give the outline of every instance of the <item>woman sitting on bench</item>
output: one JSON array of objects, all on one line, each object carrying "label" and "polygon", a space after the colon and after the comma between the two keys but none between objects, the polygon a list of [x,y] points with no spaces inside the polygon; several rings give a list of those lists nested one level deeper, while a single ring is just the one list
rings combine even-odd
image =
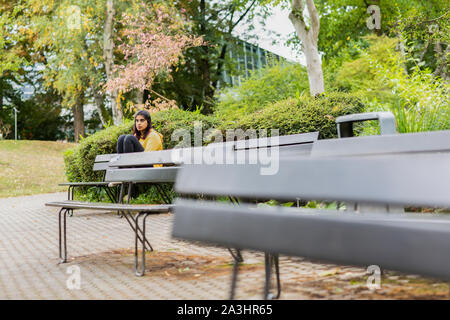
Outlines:
[{"label": "woman sitting on bench", "polygon": [[129,153],[133,152],[154,151],[162,150],[163,136],[155,130],[152,127],[151,117],[149,112],[145,110],[141,110],[135,115],[135,119],[133,129],[133,134],[127,135],[122,135],[118,138],[117,147],[117,153]]}]

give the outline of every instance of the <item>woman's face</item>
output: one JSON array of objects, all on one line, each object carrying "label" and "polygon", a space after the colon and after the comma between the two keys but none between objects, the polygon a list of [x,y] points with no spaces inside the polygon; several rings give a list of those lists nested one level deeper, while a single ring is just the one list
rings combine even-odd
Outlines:
[{"label": "woman's face", "polygon": [[135,120],[135,122],[137,130],[142,131],[143,131],[148,127],[148,123],[146,119],[142,115],[138,115]]}]

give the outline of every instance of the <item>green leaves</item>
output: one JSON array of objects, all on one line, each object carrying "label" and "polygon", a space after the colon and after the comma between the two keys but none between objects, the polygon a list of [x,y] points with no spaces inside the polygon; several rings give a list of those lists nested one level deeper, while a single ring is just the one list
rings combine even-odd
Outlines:
[{"label": "green leaves", "polygon": [[265,106],[290,97],[294,97],[299,93],[309,91],[308,79],[305,67],[299,64],[293,64],[287,63],[285,64],[277,64],[261,69],[257,70],[251,74],[251,77],[242,82],[241,86],[237,86],[223,91],[217,106],[215,112],[225,119],[232,120],[239,119],[249,113],[255,112],[264,108]]}]

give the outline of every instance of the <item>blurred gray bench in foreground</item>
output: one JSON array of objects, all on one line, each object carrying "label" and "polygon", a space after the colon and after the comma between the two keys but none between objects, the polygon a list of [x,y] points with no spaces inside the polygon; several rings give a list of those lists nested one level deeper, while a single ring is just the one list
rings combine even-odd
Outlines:
[{"label": "blurred gray bench in foreground", "polygon": [[[278,275],[278,254],[293,255],[335,263],[363,266],[376,265],[383,268],[445,279],[450,279],[450,217],[444,214],[402,214],[371,212],[362,213],[334,210],[315,210],[298,208],[260,207],[249,204],[234,205],[214,202],[179,199],[176,203],[173,237],[205,242],[243,249],[250,249],[266,252],[266,273],[265,298],[269,297],[272,263]],[[240,199],[271,199],[290,201],[296,198],[327,201],[342,201],[380,206],[386,205],[450,208],[450,130],[440,132],[339,139],[332,142],[342,143],[343,153],[337,144],[333,152],[320,148],[332,141],[317,141],[314,145],[311,158],[280,158],[279,171],[276,175],[261,175],[257,165],[199,165],[185,166],[178,175],[176,189],[180,194],[188,195],[200,193],[209,196],[231,195]],[[231,291],[232,298],[236,287],[238,262],[235,261]],[[359,139],[368,141],[370,148]]]}]

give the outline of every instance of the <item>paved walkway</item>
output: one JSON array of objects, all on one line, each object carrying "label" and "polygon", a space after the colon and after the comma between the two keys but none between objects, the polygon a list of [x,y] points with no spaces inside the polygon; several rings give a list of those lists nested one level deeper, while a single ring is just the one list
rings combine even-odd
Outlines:
[{"label": "paved walkway", "polygon": [[[58,265],[58,229],[57,208],[45,207],[46,202],[66,199],[65,193],[39,195],[0,199],[0,299],[227,299],[231,274],[231,257],[226,249],[174,240],[170,236],[173,215],[162,214],[149,217],[147,221],[148,237],[155,250],[147,256],[147,274],[143,277],[135,277],[133,251],[134,237],[128,224],[113,213],[82,210],[76,211],[73,217],[68,218],[68,247],[69,263]],[[401,275],[389,272],[381,278],[381,289],[370,291],[366,285],[368,276],[365,269],[317,263],[297,258],[281,257],[280,263],[283,299],[389,299],[418,298],[449,299],[449,288],[447,283],[423,278],[412,275]],[[245,263],[242,267],[237,292],[238,299],[260,299],[262,295],[264,270],[263,257],[260,253],[244,252]]]}]

